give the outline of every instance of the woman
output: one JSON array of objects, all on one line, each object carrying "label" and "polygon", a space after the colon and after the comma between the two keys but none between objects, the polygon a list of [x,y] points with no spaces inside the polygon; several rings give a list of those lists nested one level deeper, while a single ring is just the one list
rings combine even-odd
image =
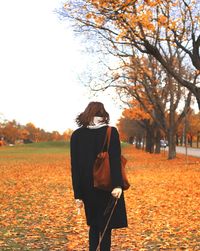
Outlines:
[{"label": "woman", "polygon": [[99,242],[99,238],[104,229],[111,210],[114,198],[118,198],[118,202],[113,214],[110,222],[101,243],[100,250],[103,251],[110,251],[111,243],[111,230],[115,228],[120,228],[127,227],[127,220],[123,190],[123,185],[120,164],[121,149],[118,131],[115,127],[112,126],[110,143],[108,151],[109,152],[112,184],[112,191],[110,192],[101,190],[93,187],[93,167],[95,159],[99,152],[101,152],[105,137],[109,121],[109,115],[106,111],[103,104],[99,102],[90,102],[86,108],[76,119],[79,128],[73,132],[70,143],[71,161],[72,181],[75,199],[79,207],[83,201],[88,226],[90,226],[89,231],[89,251],[96,251]]}]

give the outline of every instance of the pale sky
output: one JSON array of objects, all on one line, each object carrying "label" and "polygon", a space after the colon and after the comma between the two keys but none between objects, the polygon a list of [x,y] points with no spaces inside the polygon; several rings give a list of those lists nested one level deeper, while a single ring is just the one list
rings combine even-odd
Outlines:
[{"label": "pale sky", "polygon": [[37,127],[50,131],[56,130],[62,133],[69,128],[75,129],[76,127],[74,120],[78,113],[83,111],[88,103],[93,100],[103,102],[111,117],[111,124],[114,125],[121,114],[121,110],[107,93],[102,94],[97,98],[90,98],[88,91],[78,80],[79,75],[85,71],[88,60],[87,56],[81,52],[82,43],[74,37],[72,29],[69,29],[67,22],[59,20],[58,16],[54,13],[54,9],[60,7],[62,2],[58,0],[2,0],[0,3],[0,95],[0,113],[8,120],[16,119],[19,123],[24,124],[31,122]]}]

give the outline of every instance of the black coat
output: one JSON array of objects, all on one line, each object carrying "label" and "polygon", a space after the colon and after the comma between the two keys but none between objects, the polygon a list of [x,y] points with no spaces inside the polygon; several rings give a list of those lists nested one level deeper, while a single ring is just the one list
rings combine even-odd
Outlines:
[{"label": "black coat", "polygon": [[[97,129],[91,129],[82,127],[74,131],[71,137],[70,144],[71,161],[72,181],[75,199],[79,199],[83,200],[84,204],[86,217],[88,225],[96,225],[103,228],[105,224],[107,215],[103,216],[105,210],[110,201],[112,203],[112,197],[110,192],[100,190],[93,187],[93,165],[96,157],[99,152],[101,152],[106,133],[107,125]],[[113,188],[123,186],[120,165],[121,148],[120,143],[118,131],[115,127],[112,127],[109,151],[111,174]],[[118,228],[127,227],[127,220],[124,197],[123,192],[121,197],[118,201],[117,206],[112,217],[109,227],[112,228]]]}]

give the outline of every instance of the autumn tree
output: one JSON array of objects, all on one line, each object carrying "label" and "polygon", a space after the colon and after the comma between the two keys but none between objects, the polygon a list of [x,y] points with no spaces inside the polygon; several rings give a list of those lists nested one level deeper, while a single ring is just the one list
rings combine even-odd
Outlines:
[{"label": "autumn tree", "polygon": [[133,144],[133,142],[136,146],[136,148],[141,148],[142,145],[144,141],[145,135],[145,129],[141,121],[132,119],[124,114],[123,115],[119,120],[117,124],[118,129],[120,134],[120,139],[131,144]]},{"label": "autumn tree", "polygon": [[147,152],[154,153],[154,151],[159,154],[160,150],[160,136],[158,140],[159,144],[158,148],[154,149],[155,139],[155,134],[156,128],[155,123],[151,118],[150,114],[144,111],[143,107],[142,107],[138,101],[133,99],[133,100],[129,102],[129,108],[125,108],[122,114],[123,115],[122,120],[123,122],[123,119],[127,120],[132,123],[132,129],[134,132],[133,134],[135,139],[136,147],[137,148],[141,148],[141,144],[144,147],[145,144],[145,149]]},{"label": "autumn tree", "polygon": [[28,139],[32,141],[37,142],[38,140],[39,132],[38,128],[32,123],[30,122],[26,124],[25,127],[25,128],[28,132]]},{"label": "autumn tree", "polygon": [[200,112],[198,113],[194,113],[193,111],[191,118],[189,118],[190,124],[189,129],[191,137],[191,144],[192,142],[192,138],[194,135],[196,142],[197,149],[199,147],[200,137]]},{"label": "autumn tree", "polygon": [[50,139],[51,137],[51,141],[57,141],[61,140],[61,136],[62,137],[60,133],[57,131],[53,131],[51,134]]},{"label": "autumn tree", "polygon": [[[95,38],[99,41],[94,46],[100,45],[102,50],[102,44],[106,50],[117,57],[131,57],[136,54],[138,55],[143,54],[151,55],[163,66],[167,73],[181,85],[187,88],[196,98],[200,110],[200,89],[199,85],[200,63],[200,56],[199,52],[200,40],[200,19],[199,15],[200,9],[200,4],[198,0],[122,0],[117,1],[109,0],[104,0],[100,1],[94,0],[82,1],[71,1],[66,3],[60,14],[74,21],[76,31],[88,34],[93,38]],[[175,52],[176,50],[183,59],[183,63],[190,74],[183,76],[177,70],[175,66],[177,60]]]},{"label": "autumn tree", "polygon": [[73,131],[72,129],[66,129],[68,130],[64,131],[63,135],[62,135],[64,140],[69,141]]},{"label": "autumn tree", "polygon": [[178,135],[177,133],[178,141],[181,145],[186,144],[184,145],[189,144],[192,148],[193,144],[193,141],[196,141],[197,147],[199,146],[199,142],[200,138],[199,139],[200,125],[200,113],[195,113],[194,110],[190,109],[189,113],[187,115],[185,120],[180,124],[178,128]]},{"label": "autumn tree", "polygon": [[200,130],[200,113],[196,113],[192,110],[188,117],[188,135],[191,148],[193,146],[192,142],[193,144],[193,139],[195,139],[197,143],[197,148],[199,143],[198,141],[200,140],[199,136]]},{"label": "autumn tree", "polygon": [[[159,153],[160,149],[160,140],[161,134],[164,134],[167,138],[169,142],[169,154],[168,158],[171,159],[176,156],[176,132],[179,125],[189,109],[191,98],[191,93],[186,92],[163,68],[152,56],[144,57],[145,56],[137,57],[132,57],[130,62],[126,62],[119,71],[113,76],[117,90],[122,97],[123,101],[127,103],[130,109],[127,110],[127,114],[129,118],[134,119],[144,120],[145,122],[147,145],[149,152],[154,152],[154,143],[156,146],[156,152]],[[177,62],[176,66],[182,75],[187,75],[187,71],[182,67],[180,62]],[[179,110],[179,112],[175,111]]]},{"label": "autumn tree", "polygon": [[16,140],[20,138],[20,124],[17,123],[16,120],[11,120],[13,121],[7,121],[9,122],[5,123],[4,127],[2,129],[2,134],[4,139],[9,143],[14,144]]}]

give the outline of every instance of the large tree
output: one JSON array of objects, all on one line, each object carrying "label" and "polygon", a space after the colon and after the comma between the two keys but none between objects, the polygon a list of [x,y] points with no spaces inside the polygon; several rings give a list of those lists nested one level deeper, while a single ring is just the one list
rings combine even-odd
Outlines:
[{"label": "large tree", "polygon": [[[61,14],[75,21],[76,28],[80,32],[89,32],[90,35],[95,34],[96,38],[101,38],[101,41],[107,41],[111,45],[104,44],[107,50],[111,53],[121,57],[125,57],[132,56],[136,53],[145,53],[153,56],[180,85],[186,87],[196,98],[200,110],[200,88],[199,84],[200,66],[200,55],[199,51],[200,43],[200,19],[199,15],[200,9],[200,4],[198,0],[120,0],[116,1],[112,0],[80,0],[78,1],[68,1]],[[172,56],[174,51],[178,51],[182,58],[185,66],[190,74],[188,74],[189,78],[180,74],[174,66],[177,62],[177,58]],[[97,45],[101,44],[100,39]]]},{"label": "large tree", "polygon": [[[190,105],[191,96],[191,92],[185,92],[185,88],[182,88],[166,71],[151,55],[148,56],[132,57],[130,63],[126,62],[116,74],[112,74],[114,79],[110,79],[110,86],[116,86],[122,100],[129,105],[129,115],[127,112],[128,117],[132,119],[148,121],[148,123],[144,125],[146,128],[146,137],[150,152],[154,152],[154,142],[156,145],[156,151],[159,152],[160,137],[161,133],[165,135],[169,142],[169,153],[168,158],[171,159],[176,156],[176,135],[177,129],[182,120],[187,113]],[[177,71],[183,76],[187,76],[187,70],[182,67],[180,59],[175,65]],[[154,137],[154,141],[150,142]]]}]

